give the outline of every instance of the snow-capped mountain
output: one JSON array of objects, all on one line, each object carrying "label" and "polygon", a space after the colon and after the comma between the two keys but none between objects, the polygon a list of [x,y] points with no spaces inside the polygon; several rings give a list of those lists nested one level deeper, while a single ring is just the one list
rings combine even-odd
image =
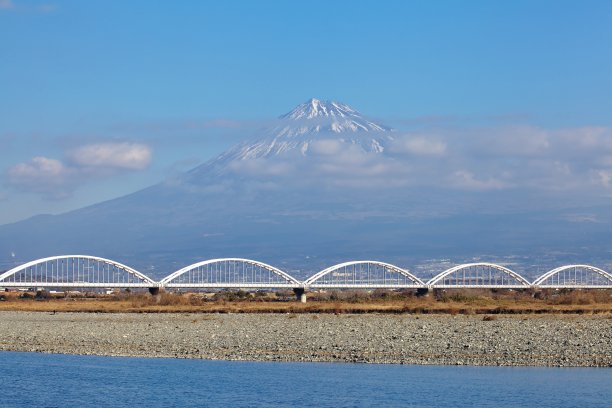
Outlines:
[{"label": "snow-capped mountain", "polygon": [[[308,132],[318,132],[326,130],[338,133],[348,131],[372,131],[376,132],[389,130],[389,128],[368,120],[360,113],[348,105],[334,101],[323,101],[313,98],[299,105],[289,112],[279,117],[280,120],[289,120],[295,123],[296,122],[304,121],[303,124],[310,125]],[[293,133],[297,128],[289,126],[287,133]]]},{"label": "snow-capped mountain", "polygon": [[491,254],[510,255],[541,254],[551,247],[556,251],[581,249],[582,253],[607,253],[612,218],[610,208],[595,209],[599,222],[581,223],[567,221],[559,211],[503,213],[507,197],[503,192],[456,191],[442,186],[424,187],[418,184],[401,184],[405,180],[419,180],[410,168],[412,156],[398,156],[390,146],[397,134],[387,127],[368,119],[348,105],[312,99],[281,116],[263,132],[253,128],[250,139],[186,173],[131,194],[60,215],[36,217],[0,227],[0,266],[63,253],[86,253],[122,261],[155,277],[161,277],[196,260],[224,257],[241,257],[255,259],[286,268],[297,276],[309,275],[331,264],[352,259],[371,258],[408,266],[420,259]]},{"label": "snow-capped mountain", "polygon": [[331,116],[340,118],[353,117],[361,119],[361,115],[354,109],[347,105],[333,101],[322,101],[312,97],[311,99],[299,105],[288,113],[280,116],[281,119],[291,119],[295,120],[302,119],[312,119],[318,117],[327,117]]},{"label": "snow-capped mountain", "polygon": [[218,158],[219,162],[226,163],[233,160],[245,160],[269,157],[296,152],[303,156],[307,156],[316,142],[333,140],[345,144],[350,144],[358,147],[364,152],[382,153],[393,139],[394,134],[391,128],[368,119],[359,112],[348,105],[333,101],[323,101],[313,98],[296,107],[288,113],[280,116],[274,124],[263,132],[263,136],[248,140],[230,149]]},{"label": "snow-capped mountain", "polygon": [[384,132],[392,130],[390,128],[372,121],[363,116],[360,112],[345,104],[333,101],[323,101],[313,98],[293,108],[294,109],[278,118],[279,122],[272,131],[276,136],[289,138],[307,134],[328,133],[326,132],[339,133]]}]

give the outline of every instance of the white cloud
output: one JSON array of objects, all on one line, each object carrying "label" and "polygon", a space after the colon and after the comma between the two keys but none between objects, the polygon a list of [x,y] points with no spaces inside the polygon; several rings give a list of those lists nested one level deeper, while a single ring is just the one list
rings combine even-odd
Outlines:
[{"label": "white cloud", "polygon": [[612,129],[603,127],[582,127],[584,128],[566,129],[559,130],[552,132],[556,149],[559,154],[571,157],[582,157],[590,160],[604,155],[608,155],[612,154]]},{"label": "white cloud", "polygon": [[498,190],[507,187],[507,184],[500,180],[491,177],[484,179],[478,179],[472,172],[465,170],[457,170],[452,174],[451,186],[457,188],[471,190],[491,190],[493,189]]},{"label": "white cloud", "polygon": [[553,149],[553,131],[531,126],[504,126],[502,127],[495,127],[448,130],[442,137],[456,156],[458,154],[473,156],[504,157],[521,157],[549,155]]},{"label": "white cloud", "polygon": [[585,157],[589,158],[606,153],[612,153],[612,129],[604,127],[586,127],[559,129],[549,129],[532,126],[514,126],[510,127],[478,129],[467,129],[450,132],[445,136],[455,149],[461,149],[466,153],[474,153],[508,157],[531,156],[567,158],[573,160],[580,157]]},{"label": "white cloud", "polygon": [[351,186],[357,188],[404,188],[417,187],[474,191],[497,190],[529,190],[544,194],[556,194],[570,192],[596,196],[608,193],[612,187],[612,129],[587,127],[581,128],[549,129],[532,126],[504,126],[495,128],[446,129],[399,136],[382,153],[368,152],[349,140],[327,139],[311,141],[306,155],[288,153],[272,158],[268,158],[250,163],[246,160],[231,169],[245,177],[261,175],[268,181],[290,180],[289,185]]},{"label": "white cloud", "polygon": [[320,155],[333,155],[339,153],[343,147],[342,144],[343,144],[340,140],[328,139],[323,139],[314,141],[309,145],[309,149],[312,153]]},{"label": "white cloud", "polygon": [[75,175],[74,171],[66,167],[61,161],[54,159],[39,156],[34,158],[27,162],[18,164],[10,168],[7,175],[7,180],[10,185],[18,189],[56,197],[61,197],[66,195],[65,185],[70,183],[71,179]]},{"label": "white cloud", "polygon": [[260,159],[253,159],[249,160],[241,160],[230,163],[230,169],[235,172],[242,173],[248,176],[258,177],[261,176],[279,176],[290,175],[294,169],[290,162],[286,161],[280,161]]},{"label": "white cloud", "polygon": [[596,184],[597,184],[606,188],[611,188],[612,186],[612,170],[599,170],[594,172],[593,171]]},{"label": "white cloud", "polygon": [[494,134],[491,141],[492,147],[499,153],[506,155],[516,155],[527,156],[532,155],[545,154],[551,145],[550,139],[551,137],[550,132],[539,128],[524,126],[517,126],[499,130]]},{"label": "white cloud", "polygon": [[441,156],[446,154],[447,145],[444,142],[427,137],[417,136],[406,136],[396,139],[396,140],[391,147],[392,152],[422,156]]},{"label": "white cloud", "polygon": [[16,165],[9,170],[9,175],[17,180],[21,179],[25,180],[30,179],[39,179],[43,178],[51,182],[57,182],[64,178],[69,172],[67,168],[58,160],[38,156],[26,163],[21,163]]},{"label": "white cloud", "polygon": [[114,169],[141,170],[149,166],[152,158],[152,151],[150,147],[143,144],[122,142],[124,143],[101,143],[82,146],[75,149],[69,152],[68,156],[72,163],[81,167],[92,167]]},{"label": "white cloud", "polygon": [[[327,138],[311,141],[305,154],[299,149],[264,159],[240,160],[232,163],[227,171],[233,172],[240,178],[247,178],[253,187],[311,186],[316,185],[329,187],[331,192],[335,186],[373,189],[422,187],[427,188],[471,191],[525,189],[545,194],[572,192],[594,196],[609,194],[612,187],[612,129],[599,127],[549,129],[531,126],[447,129],[398,136],[382,153],[370,152],[349,140]],[[70,192],[85,182],[145,169],[152,161],[152,150],[147,144],[128,142],[89,143],[67,151],[65,158],[55,159],[39,157],[13,167],[6,175],[10,186],[45,194],[54,189]],[[232,188],[231,183],[220,187],[226,190]]]},{"label": "white cloud", "polygon": [[36,193],[51,198],[63,198],[71,195],[74,190],[84,183],[94,180],[117,175],[129,171],[137,171],[145,169],[150,164],[152,156],[151,148],[143,144],[123,142],[125,143],[101,143],[82,146],[69,151],[67,155],[68,159],[63,161],[57,159],[39,156],[13,166],[6,172],[6,182],[14,189]]},{"label": "white cloud", "polygon": [[319,186],[332,188],[342,186],[372,189],[402,186],[407,184],[411,181],[406,175],[411,167],[379,153],[365,151],[359,146],[348,141],[343,141],[328,139],[325,139],[309,143],[308,152],[313,154],[301,155],[301,149],[289,151],[273,157],[237,160],[230,163],[230,170],[240,178],[249,177],[249,184],[263,181],[277,183],[278,188],[293,188]]}]

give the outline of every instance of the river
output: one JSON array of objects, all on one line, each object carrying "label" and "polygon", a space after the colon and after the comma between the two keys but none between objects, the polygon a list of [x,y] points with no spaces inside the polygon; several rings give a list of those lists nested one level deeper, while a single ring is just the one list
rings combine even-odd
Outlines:
[{"label": "river", "polygon": [[608,368],[483,367],[455,366],[375,365],[331,363],[297,363],[243,362],[149,358],[103,357],[12,352],[0,352],[0,386],[2,390],[1,406],[8,407],[55,407],[78,406],[112,407],[225,406],[304,406],[335,407],[401,406],[432,407],[448,406],[461,407],[484,406],[499,407],[537,406],[542,407],[609,407],[612,400],[612,370]]}]

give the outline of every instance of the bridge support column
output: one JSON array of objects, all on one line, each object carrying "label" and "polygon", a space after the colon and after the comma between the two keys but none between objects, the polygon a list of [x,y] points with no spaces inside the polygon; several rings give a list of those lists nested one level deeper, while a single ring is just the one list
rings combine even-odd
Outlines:
[{"label": "bridge support column", "polygon": [[302,303],[306,303],[307,299],[305,289],[303,288],[294,288],[293,290],[296,296],[297,300],[298,301]]},{"label": "bridge support column", "polygon": [[532,287],[530,291],[531,293],[531,297],[535,299],[542,299],[547,297],[547,290],[535,287]]},{"label": "bridge support column", "polygon": [[430,291],[429,288],[417,288],[416,295],[418,297],[427,297],[430,295]]},{"label": "bridge support column", "polygon": [[151,287],[148,289],[151,295],[155,296],[159,294],[160,290],[160,288],[158,287]]},{"label": "bridge support column", "polygon": [[446,292],[446,290],[445,289],[435,288],[431,288],[430,293],[434,298],[439,299],[442,294]]}]

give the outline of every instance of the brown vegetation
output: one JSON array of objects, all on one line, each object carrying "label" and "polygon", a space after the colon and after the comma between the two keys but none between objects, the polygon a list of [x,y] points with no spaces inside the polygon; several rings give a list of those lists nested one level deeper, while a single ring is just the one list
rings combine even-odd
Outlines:
[{"label": "brown vegetation", "polygon": [[612,290],[546,290],[542,291],[520,290],[436,290],[428,296],[417,297],[413,291],[397,291],[377,290],[371,292],[359,291],[308,292],[308,304],[298,303],[291,291],[269,292],[225,291],[213,293],[189,293],[161,292],[157,297],[144,292],[122,292],[111,295],[72,293],[53,294],[45,292],[32,293],[10,292],[0,293],[0,310],[11,310],[57,312],[145,312],[150,313],[171,312],[236,313],[411,313],[434,314],[485,314],[484,320],[493,320],[497,314],[532,314],[555,313],[588,314],[599,313],[612,314]]}]

